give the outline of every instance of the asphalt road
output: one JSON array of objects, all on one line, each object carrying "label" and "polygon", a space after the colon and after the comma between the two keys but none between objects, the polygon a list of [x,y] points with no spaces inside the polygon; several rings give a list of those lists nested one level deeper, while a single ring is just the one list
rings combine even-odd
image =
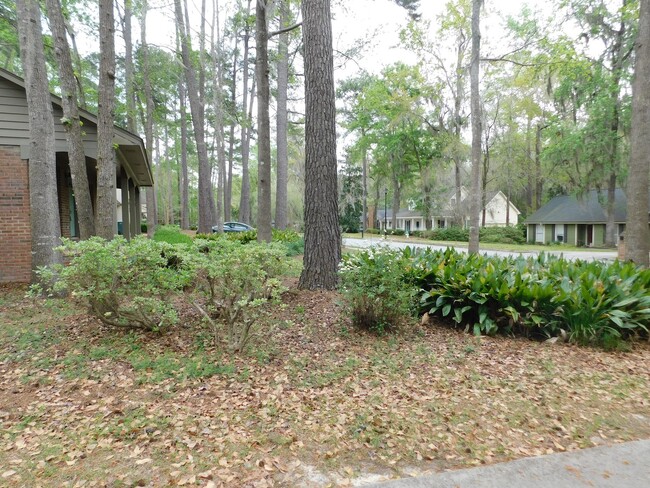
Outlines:
[{"label": "asphalt road", "polygon": [[[406,247],[419,248],[428,248],[436,250],[443,250],[452,247],[458,251],[463,252],[467,252],[467,246],[447,246],[432,244],[426,244],[411,242],[401,242],[390,240],[385,240],[376,236],[368,238],[343,238],[343,246],[351,248],[368,248],[374,246],[385,246],[396,249],[402,249]],[[615,260],[617,256],[617,251],[561,251],[550,248],[544,252],[548,254],[562,256],[566,259],[573,260],[579,259],[588,261],[597,260]],[[509,256],[535,256],[539,254],[539,251],[522,252],[515,251],[480,250],[481,254],[504,257]]]},{"label": "asphalt road", "polygon": [[508,488],[512,487],[539,488],[563,488],[586,487],[611,488],[650,488],[650,439],[607,446],[565,453],[521,459],[515,461],[487,466],[439,473],[412,478],[408,478],[370,485],[377,488]]}]

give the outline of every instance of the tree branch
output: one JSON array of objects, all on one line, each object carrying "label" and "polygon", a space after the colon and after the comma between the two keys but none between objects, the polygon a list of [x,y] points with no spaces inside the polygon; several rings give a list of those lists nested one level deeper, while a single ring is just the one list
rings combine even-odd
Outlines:
[{"label": "tree branch", "polygon": [[292,31],[302,26],[302,21],[291,26],[269,33],[268,36],[269,39],[277,35]]}]

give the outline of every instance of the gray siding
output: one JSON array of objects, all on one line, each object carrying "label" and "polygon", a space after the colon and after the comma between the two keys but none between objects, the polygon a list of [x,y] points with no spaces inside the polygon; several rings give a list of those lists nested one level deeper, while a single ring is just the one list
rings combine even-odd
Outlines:
[{"label": "gray siding", "polygon": [[[24,90],[6,80],[0,78],[0,145],[24,146],[29,144],[30,139],[29,132],[29,123],[26,96]],[[53,114],[55,125],[55,137],[57,144],[57,150],[63,151],[67,150],[66,131],[60,120],[63,116],[61,107],[54,106]],[[85,132],[84,139],[87,155],[92,157],[96,155],[97,130],[95,125],[84,119],[83,131]]]}]

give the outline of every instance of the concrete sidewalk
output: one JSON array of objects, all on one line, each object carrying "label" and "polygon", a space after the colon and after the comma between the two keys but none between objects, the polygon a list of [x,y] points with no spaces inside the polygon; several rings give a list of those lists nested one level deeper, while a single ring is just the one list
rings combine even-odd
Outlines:
[{"label": "concrete sidewalk", "polygon": [[618,488],[650,488],[650,439],[582,450],[578,451],[524,459],[483,467],[444,472],[420,477],[395,480],[372,485],[378,488],[504,488],[511,487],[534,488],[571,488],[575,487]]}]

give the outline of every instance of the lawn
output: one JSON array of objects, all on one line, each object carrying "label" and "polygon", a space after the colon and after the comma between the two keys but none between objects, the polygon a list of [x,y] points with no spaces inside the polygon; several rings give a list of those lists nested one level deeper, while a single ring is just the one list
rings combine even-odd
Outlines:
[{"label": "lawn", "polygon": [[344,486],[438,470],[466,467],[650,436],[650,348],[647,343],[634,344],[630,353],[614,353],[559,343],[549,344],[505,337],[477,338],[439,324],[416,326],[400,335],[378,338],[351,330],[339,307],[338,293],[297,291],[294,283],[257,329],[257,336],[245,352],[234,356],[214,348],[194,311],[185,309],[180,325],[163,335],[122,332],[103,328],[83,311],[60,299],[37,301],[24,298],[25,288],[0,287],[0,484],[8,486]]},{"label": "lawn", "polygon": [[[600,252],[613,251],[613,249],[593,248],[578,247],[565,244],[546,245],[538,244],[515,244],[491,243],[481,242],[480,245],[481,250],[490,250],[516,252],[526,253],[529,252],[558,252],[581,251]],[[387,240],[395,242],[414,243],[441,246],[447,246],[457,248],[467,248],[468,243],[459,241],[436,241],[424,238],[399,236],[392,236],[388,235]],[[384,239],[383,236],[365,233],[363,238],[374,240],[381,243]],[[362,233],[344,233],[344,237],[360,239]]]}]

